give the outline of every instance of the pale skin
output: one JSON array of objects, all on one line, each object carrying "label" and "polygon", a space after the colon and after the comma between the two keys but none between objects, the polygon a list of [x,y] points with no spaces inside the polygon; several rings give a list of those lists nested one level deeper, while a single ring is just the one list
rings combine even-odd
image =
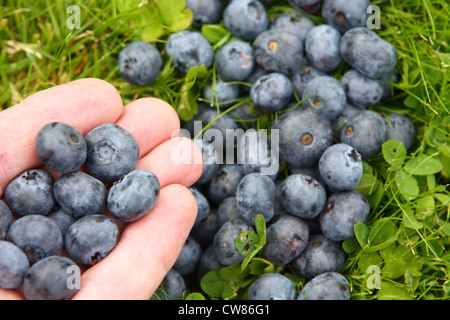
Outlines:
[{"label": "pale skin", "polygon": [[[179,137],[172,138],[175,131],[180,128],[179,118],[172,107],[162,100],[151,98],[142,98],[124,106],[119,93],[110,83],[97,79],[83,79],[41,91],[32,95],[16,105],[0,112],[0,130],[2,137],[0,141],[0,194],[3,194],[8,182],[25,170],[42,166],[34,151],[34,140],[38,132],[46,123],[58,121],[68,123],[77,129],[84,135],[92,129],[104,123],[115,123],[123,127],[135,137],[140,147],[140,158],[137,167],[148,169],[155,173],[160,181],[161,189],[159,200],[153,209],[142,218],[129,224],[119,223],[122,233],[118,244],[108,256],[82,273],[81,288],[72,299],[149,299],[157,288],[176,260],[197,216],[197,204],[191,192],[187,189],[202,175],[202,163],[194,160],[201,156],[200,151],[191,140]],[[15,290],[0,289],[0,300],[22,299],[21,295]],[[182,161],[171,162],[174,154],[187,158]],[[55,177],[59,175],[53,172]]]}]

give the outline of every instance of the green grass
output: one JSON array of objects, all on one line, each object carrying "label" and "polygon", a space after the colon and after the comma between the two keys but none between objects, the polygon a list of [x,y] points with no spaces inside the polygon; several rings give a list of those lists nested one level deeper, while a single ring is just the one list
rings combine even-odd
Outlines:
[{"label": "green grass", "polygon": [[[445,0],[390,0],[381,6],[381,29],[376,32],[396,47],[399,59],[397,67],[400,77],[392,96],[371,108],[383,114],[398,112],[409,116],[417,126],[417,144],[402,158],[395,158],[392,152],[393,145],[386,144],[382,153],[365,163],[363,180],[357,188],[371,200],[372,212],[367,224],[356,226],[356,238],[345,241],[343,245],[349,256],[344,272],[351,285],[353,299],[448,299],[450,291],[450,235],[449,212],[450,193],[448,186],[450,174],[450,109],[449,70],[450,10]],[[196,111],[200,91],[213,71],[199,68],[187,75],[181,74],[172,68],[164,53],[164,43],[170,33],[187,27],[189,13],[168,1],[150,1],[146,6],[138,7],[139,1],[129,1],[126,6],[120,1],[97,0],[93,1],[0,0],[0,107],[4,109],[14,105],[35,92],[51,86],[86,77],[97,77],[110,82],[116,86],[126,103],[141,97],[156,96],[170,103],[183,119],[189,119]],[[125,83],[118,74],[117,55],[122,47],[134,39],[152,40],[162,52],[166,65],[159,79],[151,86],[139,87]],[[208,26],[203,31],[217,48],[231,38],[221,26]],[[233,297],[243,297],[249,282],[249,275],[237,277],[234,270],[227,270],[235,290]],[[66,12],[68,5],[80,6],[81,29],[69,30],[66,23],[71,14]],[[379,265],[381,272],[381,289],[370,288],[371,274],[366,271],[370,265]],[[269,11],[271,15],[290,10],[285,1],[279,0]],[[289,267],[276,270],[292,277],[300,289],[305,280],[295,275]],[[274,115],[262,115],[258,120],[258,126],[265,129]],[[253,262],[257,270],[272,268],[256,258]],[[344,65],[334,73],[338,79],[349,66]],[[316,22],[321,23],[321,17],[312,17]],[[194,284],[193,290],[201,289]]]}]

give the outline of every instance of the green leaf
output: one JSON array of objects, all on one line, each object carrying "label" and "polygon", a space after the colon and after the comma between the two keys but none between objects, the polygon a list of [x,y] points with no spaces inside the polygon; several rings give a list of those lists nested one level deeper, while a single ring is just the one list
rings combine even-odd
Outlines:
[{"label": "green leaf", "polygon": [[193,14],[191,10],[186,9],[185,2],[184,0],[154,0],[159,11],[161,18],[165,25],[169,27],[172,32],[181,30],[186,29],[192,24]]},{"label": "green leaf", "polygon": [[396,172],[396,184],[399,191],[406,200],[411,200],[418,196],[419,194],[419,187],[416,179],[411,175],[402,170],[400,170]]},{"label": "green leaf", "polygon": [[435,199],[439,201],[442,205],[447,206],[450,204],[450,195],[443,193],[435,193],[434,196]]},{"label": "green leaf", "polygon": [[267,260],[260,258],[254,258],[249,264],[249,269],[251,274],[257,276],[258,276],[265,273],[275,273],[277,268],[274,265],[274,264]]},{"label": "green leaf", "polygon": [[383,185],[379,179],[377,179],[374,175],[370,174],[363,174],[359,184],[354,188],[363,194],[368,200],[371,207],[372,208],[376,207],[381,200],[384,193]]},{"label": "green leaf", "polygon": [[397,240],[397,229],[394,223],[388,218],[382,218],[374,223],[374,226],[370,229],[368,241],[370,246],[367,250],[370,252],[380,250],[396,242]]},{"label": "green leaf", "polygon": [[367,271],[368,267],[373,266],[378,266],[382,263],[382,259],[379,253],[377,252],[372,252],[368,253],[366,252],[365,254],[361,255],[361,256],[358,262],[358,268],[361,274],[365,274]]},{"label": "green leaf", "polygon": [[197,113],[198,107],[198,98],[200,94],[198,88],[197,83],[200,81],[205,81],[209,76],[210,72],[206,68],[204,64],[200,66],[191,67],[185,76],[185,80],[180,90],[181,93],[175,108],[179,116],[182,120],[187,121],[191,119]]},{"label": "green leaf", "polygon": [[389,140],[382,144],[382,152],[383,156],[387,163],[391,165],[391,170],[396,170],[400,169],[404,162],[407,154],[407,151],[405,147],[401,142],[394,140]]},{"label": "green leaf", "polygon": [[428,217],[434,213],[435,203],[434,197],[431,195],[427,196],[424,196],[420,198],[416,199],[415,203],[416,209],[416,217],[420,219],[424,219]]},{"label": "green leaf", "polygon": [[415,217],[414,214],[410,208],[402,208],[403,214],[403,220],[405,227],[412,229],[417,230],[423,227],[423,224],[418,221]]},{"label": "green leaf", "polygon": [[228,281],[223,280],[220,276],[219,274],[219,270],[212,270],[202,277],[201,282],[200,280],[200,285],[203,291],[207,294],[214,297],[221,297],[222,293],[222,292],[227,284],[228,286]]},{"label": "green leaf", "polygon": [[201,293],[195,292],[194,293],[190,293],[184,300],[206,300],[206,299]]},{"label": "green leaf", "polygon": [[238,283],[244,280],[249,273],[248,270],[249,269],[241,270],[241,266],[238,264],[237,264],[225,267],[219,269],[219,277],[224,280],[229,281],[236,283]]},{"label": "green leaf", "polygon": [[166,32],[164,24],[155,5],[151,2],[144,5],[139,6],[139,4],[130,4],[121,8],[120,20],[122,23],[121,27],[125,29],[124,32],[138,32],[139,39],[150,42],[153,42],[159,39]]},{"label": "green leaf", "polygon": [[405,171],[413,175],[427,175],[439,173],[443,168],[442,164],[438,158],[429,155],[421,154],[411,159],[406,163],[405,167]]},{"label": "green leaf", "polygon": [[364,248],[367,244],[367,242],[369,234],[369,230],[365,223],[357,223],[352,227],[354,227],[355,235],[356,238],[361,247]]},{"label": "green leaf", "polygon": [[380,300],[410,300],[414,299],[414,296],[405,288],[400,286],[400,285],[392,283],[393,282],[382,281],[381,283],[381,287],[377,294],[377,299]]},{"label": "green leaf", "polygon": [[258,214],[255,218],[255,227],[260,240],[260,244],[263,245],[267,244],[266,243],[266,226],[264,217],[262,214]]},{"label": "green leaf", "polygon": [[356,189],[362,193],[366,195],[367,195],[373,192],[377,186],[377,179],[375,176],[368,174],[363,174],[361,179],[359,183],[355,188]]},{"label": "green leaf", "polygon": [[428,175],[427,178],[427,183],[428,189],[429,191],[433,191],[436,187],[436,176],[434,175]]},{"label": "green leaf", "polygon": [[246,256],[246,257],[252,254],[259,247],[260,243],[260,239],[258,235],[254,232],[252,231],[247,231],[240,233],[236,240],[236,247],[241,255]]},{"label": "green leaf", "polygon": [[223,289],[221,296],[221,298],[225,300],[229,300],[235,298],[238,294],[239,286],[236,285],[232,282],[228,282]]},{"label": "green leaf", "polygon": [[450,178],[450,156],[447,156],[443,154],[441,154],[440,153],[439,158],[443,167],[441,173],[445,178]]},{"label": "green leaf", "polygon": [[225,38],[229,38],[230,37],[230,33],[229,32],[226,28],[221,25],[215,24],[204,24],[201,29],[201,34],[212,44],[216,44],[220,42]]},{"label": "green leaf", "polygon": [[119,1],[114,1],[114,3],[116,7],[119,12],[124,12],[133,9],[137,8],[141,2],[144,2],[141,0],[129,0],[125,1],[117,0]]},{"label": "green leaf", "polygon": [[348,254],[352,253],[360,249],[361,248],[356,238],[350,238],[343,241],[342,246],[343,250]]}]

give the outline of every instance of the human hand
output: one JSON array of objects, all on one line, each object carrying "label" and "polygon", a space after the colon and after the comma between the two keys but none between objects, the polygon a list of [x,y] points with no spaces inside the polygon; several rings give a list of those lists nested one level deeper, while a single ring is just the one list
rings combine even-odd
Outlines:
[{"label": "human hand", "polygon": [[[134,101],[124,107],[119,92],[111,85],[99,79],[83,79],[35,93],[17,105],[0,112],[0,129],[2,136],[0,143],[0,192],[2,196],[7,185],[12,179],[25,170],[42,166],[34,151],[34,140],[39,130],[48,122],[65,122],[79,130],[83,136],[92,129],[104,123],[115,123],[121,126],[134,136],[140,146],[140,159],[136,168],[145,168],[155,173],[160,182],[161,190],[158,202],[149,214],[134,222],[126,224],[117,221],[121,232],[119,243],[108,256],[82,273],[80,290],[72,299],[149,299],[157,288],[176,260],[193,225],[197,214],[197,204],[192,194],[187,188],[201,176],[202,165],[193,160],[201,156],[200,151],[191,140],[182,137],[172,138],[173,134],[180,126],[179,118],[171,106],[159,99],[145,98]],[[0,289],[0,299],[22,299],[21,295],[15,290]],[[56,178],[58,174],[47,168]],[[182,159],[171,159],[175,154]]]}]

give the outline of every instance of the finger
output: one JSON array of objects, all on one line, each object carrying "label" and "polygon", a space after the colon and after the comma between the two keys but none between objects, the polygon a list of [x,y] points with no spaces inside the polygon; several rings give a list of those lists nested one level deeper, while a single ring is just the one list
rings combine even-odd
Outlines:
[{"label": "finger", "polygon": [[9,181],[22,172],[27,169],[41,165],[35,153],[34,146],[35,136],[46,123],[58,121],[65,122],[73,126],[84,135],[89,131],[99,125],[106,122],[115,122],[123,112],[123,105],[120,95],[112,85],[99,79],[82,79],[35,93],[17,105],[0,112],[0,128],[2,128],[2,138],[0,142],[0,194],[4,193],[4,189]]},{"label": "finger", "polygon": [[170,138],[172,134],[180,128],[180,123],[178,115],[172,107],[164,101],[156,98],[143,98],[134,101],[125,106],[123,114],[116,123],[130,133],[137,141],[139,145],[141,158],[156,146]]},{"label": "finger", "polygon": [[157,203],[150,213],[138,220],[129,224],[124,231],[119,242],[115,248],[109,255],[94,266],[88,269],[82,276],[80,291],[75,295],[74,299],[114,299],[118,300],[131,299],[149,299],[160,284],[166,274],[174,264],[193,225],[196,217],[198,208],[195,199],[190,191],[181,185],[169,185],[161,190],[160,197]]},{"label": "finger", "polygon": [[192,140],[182,137],[176,137],[166,141],[155,148],[145,156],[138,161],[137,168],[144,168],[153,172],[158,178],[163,186],[171,184],[180,184],[186,186],[190,186],[198,180],[202,174],[203,168],[202,155],[200,150]]},{"label": "finger", "polygon": [[0,299],[1,301],[6,300],[23,300],[23,298],[20,294],[20,293],[14,290],[0,289]]}]

